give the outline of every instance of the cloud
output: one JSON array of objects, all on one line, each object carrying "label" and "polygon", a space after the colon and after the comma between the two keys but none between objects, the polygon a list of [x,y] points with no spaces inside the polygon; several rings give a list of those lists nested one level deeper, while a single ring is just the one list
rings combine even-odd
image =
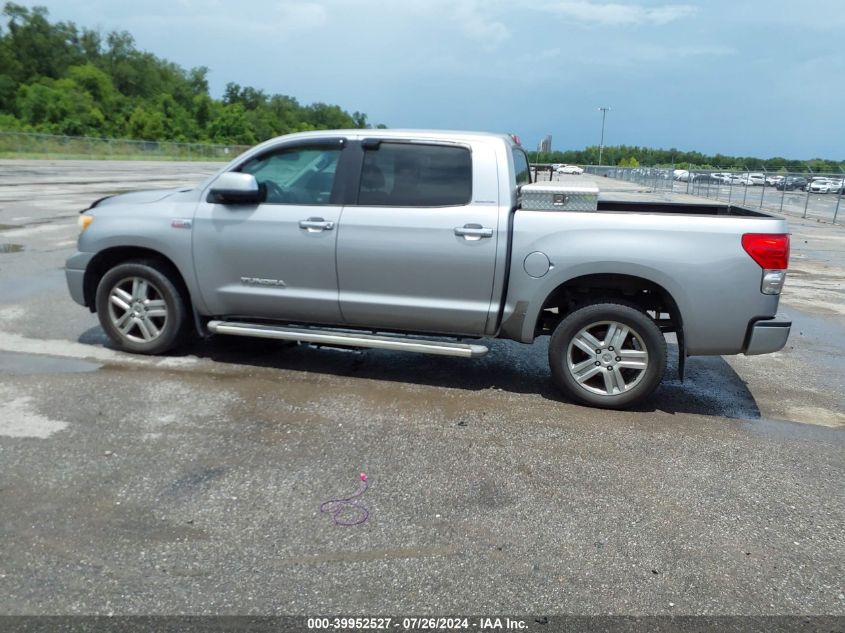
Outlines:
[{"label": "cloud", "polygon": [[283,2],[278,8],[278,14],[280,21],[292,25],[308,27],[315,27],[322,26],[327,22],[328,16],[328,12],[324,6],[315,2]]},{"label": "cloud", "polygon": [[646,21],[658,25],[664,25],[679,20],[693,16],[698,13],[698,8],[690,5],[666,5],[666,6],[649,9],[645,9]]},{"label": "cloud", "polygon": [[680,57],[722,57],[734,56],[739,53],[735,48],[718,46],[693,46],[689,47],[680,47],[673,52]]},{"label": "cloud", "polygon": [[511,33],[507,26],[495,17],[504,5],[497,1],[480,2],[476,0],[464,0],[457,2],[453,0],[407,0],[404,4],[404,8],[415,14],[449,22],[457,27],[466,38],[481,45],[482,49],[489,52],[498,48],[511,37]]},{"label": "cloud", "polygon": [[542,11],[552,13],[560,17],[584,23],[598,24],[608,26],[617,26],[650,24],[661,26],[685,18],[693,16],[698,12],[698,8],[690,5],[666,5],[655,7],[647,7],[635,4],[603,3],[592,2],[587,0],[572,0],[546,2],[545,4],[531,5]]},{"label": "cloud", "polygon": [[698,46],[681,46],[657,44],[646,42],[628,42],[622,50],[612,48],[600,51],[591,57],[591,62],[597,68],[619,68],[632,69],[644,64],[662,64],[668,69],[679,69],[691,59],[724,58],[735,56],[739,54],[736,49],[729,47],[704,45]]},{"label": "cloud", "polygon": [[131,23],[132,27],[144,26],[166,32],[174,30],[186,33],[199,33],[210,34],[215,38],[226,36],[228,40],[245,36],[267,38],[277,37],[282,34],[318,29],[326,25],[329,16],[326,8],[317,2],[303,1],[265,2],[255,11],[232,11],[217,0],[180,0],[166,11],[144,6],[127,15],[126,22]]},{"label": "cloud", "polygon": [[459,19],[463,33],[470,39],[479,42],[483,49],[489,51],[495,50],[510,37],[510,31],[502,22],[487,20],[477,15],[468,15]]}]

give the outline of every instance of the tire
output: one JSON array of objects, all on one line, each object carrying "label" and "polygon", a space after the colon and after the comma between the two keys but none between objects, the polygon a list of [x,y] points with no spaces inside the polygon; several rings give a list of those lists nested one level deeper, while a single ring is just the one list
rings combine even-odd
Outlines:
[{"label": "tire", "polygon": [[111,268],[101,279],[96,291],[96,307],[101,326],[118,349],[134,353],[156,355],[168,352],[181,342],[187,320],[187,303],[174,282],[175,274],[157,262],[145,260],[124,263]]},{"label": "tire", "polygon": [[604,299],[577,308],[561,321],[552,335],[549,348],[549,360],[553,379],[557,387],[571,400],[591,406],[610,409],[624,409],[642,401],[652,394],[662,380],[666,365],[667,346],[663,334],[653,320],[643,311],[634,305],[613,299]]}]

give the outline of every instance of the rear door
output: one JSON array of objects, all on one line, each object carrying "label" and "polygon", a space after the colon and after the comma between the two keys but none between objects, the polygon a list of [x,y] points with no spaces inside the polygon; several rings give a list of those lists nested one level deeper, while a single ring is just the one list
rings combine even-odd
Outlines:
[{"label": "rear door", "polygon": [[491,304],[498,239],[498,174],[494,148],[489,144],[425,143],[385,140],[364,142],[360,183],[351,205],[344,207],[338,234],[337,256],[340,305],[346,323],[356,326],[426,332],[482,335]]},{"label": "rear door", "polygon": [[342,138],[277,148],[248,160],[236,169],[255,176],[266,197],[260,204],[221,204],[211,199],[200,203],[194,221],[194,247],[196,273],[205,302],[213,315],[232,315],[294,321],[341,324],[335,263],[337,228],[341,210],[337,174],[346,142]]}]

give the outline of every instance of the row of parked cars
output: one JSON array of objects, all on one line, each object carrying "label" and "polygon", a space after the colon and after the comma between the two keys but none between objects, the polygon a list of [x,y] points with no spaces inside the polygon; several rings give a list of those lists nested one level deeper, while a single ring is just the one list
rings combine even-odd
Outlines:
[{"label": "row of parked cars", "polygon": [[818,176],[807,178],[799,176],[768,175],[761,173],[749,173],[741,174],[726,172],[717,172],[691,173],[685,170],[675,170],[673,175],[674,179],[684,182],[694,182],[700,184],[708,184],[754,186],[772,186],[779,190],[801,190],[813,193],[845,193],[845,179],[837,177],[823,176]]},{"label": "row of parked cars", "polygon": [[[793,177],[790,183],[785,182],[781,189],[792,189],[799,188],[812,193],[836,193],[841,194],[845,193],[845,182],[842,178],[822,177],[814,177],[807,181],[803,178],[797,177]],[[802,179],[806,184],[802,185]],[[789,178],[784,180],[791,180]]]}]

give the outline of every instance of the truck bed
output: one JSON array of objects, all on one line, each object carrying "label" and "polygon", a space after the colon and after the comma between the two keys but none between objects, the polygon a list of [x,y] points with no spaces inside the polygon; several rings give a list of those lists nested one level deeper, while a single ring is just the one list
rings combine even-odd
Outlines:
[{"label": "truck bed", "polygon": [[672,202],[611,200],[600,198],[598,202],[597,210],[607,212],[663,214],[706,215],[746,217],[760,217],[771,218],[776,216],[763,212],[733,205],[708,202],[698,203],[684,203]]}]

